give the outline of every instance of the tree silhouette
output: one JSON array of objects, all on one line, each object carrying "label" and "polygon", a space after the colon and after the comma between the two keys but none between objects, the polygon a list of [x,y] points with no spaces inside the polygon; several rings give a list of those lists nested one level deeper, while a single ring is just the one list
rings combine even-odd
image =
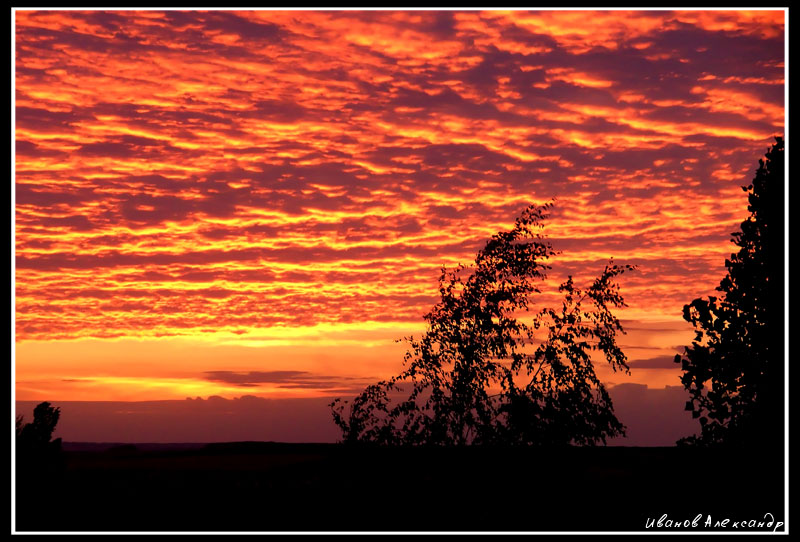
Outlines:
[{"label": "tree silhouette", "polygon": [[16,419],[16,435],[18,448],[23,448],[28,451],[38,451],[56,447],[60,448],[60,439],[51,442],[53,433],[60,417],[60,408],[53,407],[47,402],[42,402],[34,408],[34,420],[29,423],[24,423],[23,415],[19,415]]},{"label": "tree silhouette", "polygon": [[62,479],[65,467],[60,438],[53,440],[52,436],[60,416],[60,409],[52,407],[47,401],[35,406],[33,422],[25,423],[21,415],[16,418],[16,488],[18,501],[18,512],[24,508],[26,514],[32,514],[43,519],[48,515],[42,509],[37,512],[42,495],[56,487]]},{"label": "tree silhouette", "polygon": [[602,353],[612,369],[628,372],[625,355],[616,343],[616,334],[625,332],[609,308],[625,306],[615,278],[632,266],[618,266],[611,261],[587,289],[577,288],[571,276],[558,288],[563,299],[559,307],[534,310],[530,298],[541,293],[538,283],[546,278],[547,260],[557,253],[539,232],[551,203],[539,207],[530,205],[516,220],[513,229],[495,234],[478,254],[472,267],[460,265],[452,272],[443,267],[439,282],[440,301],[425,317],[428,331],[418,340],[407,336],[410,347],[405,356],[405,370],[395,377],[369,386],[351,402],[337,399],[329,406],[346,442],[451,445],[476,444],[522,444],[545,445],[593,444],[624,433],[624,426],[614,417],[611,399],[594,372],[592,352]]},{"label": "tree silhouette", "polygon": [[783,362],[780,343],[775,340],[775,329],[781,325],[777,311],[772,310],[780,280],[772,264],[782,247],[782,206],[776,205],[783,187],[784,171],[784,146],[782,138],[776,137],[776,142],[766,154],[766,161],[761,160],[752,184],[742,187],[748,194],[750,216],[741,224],[741,231],[732,234],[732,242],[739,247],[739,251],[724,262],[728,272],[716,289],[722,296],[696,299],[684,307],[683,318],[695,327],[695,338],[682,355],[676,355],[675,362],[681,363],[683,372],[681,380],[691,397],[685,406],[701,424],[701,434],[681,439],[678,444],[763,444],[781,435],[783,397],[782,384]]}]

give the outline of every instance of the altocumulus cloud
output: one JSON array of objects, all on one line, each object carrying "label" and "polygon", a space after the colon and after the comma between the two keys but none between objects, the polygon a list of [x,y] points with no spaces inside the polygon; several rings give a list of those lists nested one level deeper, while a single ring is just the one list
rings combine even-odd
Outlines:
[{"label": "altocumulus cloud", "polygon": [[[559,198],[548,232],[566,248],[558,273],[591,276],[610,254],[641,269],[625,283],[628,304],[664,318],[680,314],[682,303],[714,288],[729,248],[729,234],[743,218],[746,202],[739,187],[751,178],[755,160],[784,128],[784,11],[493,12],[71,11],[15,11],[17,339],[187,335],[210,329],[240,333],[264,326],[359,321],[417,322],[430,304],[440,266],[469,261],[487,237],[507,225],[525,204]],[[323,384],[308,375],[286,376],[275,385]],[[266,376],[213,374],[246,385]]]}]

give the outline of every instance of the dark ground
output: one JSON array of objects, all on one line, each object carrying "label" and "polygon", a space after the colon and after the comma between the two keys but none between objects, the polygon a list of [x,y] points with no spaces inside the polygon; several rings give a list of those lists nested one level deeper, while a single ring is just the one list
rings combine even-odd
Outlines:
[{"label": "dark ground", "polygon": [[[59,464],[17,471],[16,531],[219,531],[363,531],[409,531],[432,530],[465,531],[645,531],[648,518],[657,520],[665,514],[673,521],[690,521],[702,514],[697,530],[707,531],[704,525],[709,515],[713,522],[729,518],[726,531],[745,531],[732,522],[763,520],[766,513],[785,523],[783,459],[762,452],[676,448],[571,448],[560,450],[520,449],[353,449],[327,444],[233,443],[200,447],[140,446],[97,447],[66,445]],[[662,527],[659,531],[685,530]]]}]

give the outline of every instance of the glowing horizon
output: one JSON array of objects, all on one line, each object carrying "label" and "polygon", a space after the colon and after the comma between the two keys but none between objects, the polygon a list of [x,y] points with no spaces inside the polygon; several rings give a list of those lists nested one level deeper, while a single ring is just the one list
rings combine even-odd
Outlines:
[{"label": "glowing horizon", "polygon": [[666,360],[693,336],[681,318],[683,304],[714,292],[732,249],[730,237],[748,213],[744,191],[765,151],[784,129],[784,11],[240,11],[15,11],[16,391],[18,400],[133,400],[246,395],[305,397],[346,394],[371,380],[398,373],[405,347],[393,340],[423,331],[422,315],[437,301],[436,280],[442,265],[468,264],[491,234],[508,227],[525,205],[557,199],[544,231],[559,251],[547,284],[555,286],[569,273],[584,282],[600,272],[608,258],[640,268],[620,281],[628,308],[618,313],[632,331],[620,340],[633,368],[630,378],[601,372],[608,381],[678,386],[678,369]]}]

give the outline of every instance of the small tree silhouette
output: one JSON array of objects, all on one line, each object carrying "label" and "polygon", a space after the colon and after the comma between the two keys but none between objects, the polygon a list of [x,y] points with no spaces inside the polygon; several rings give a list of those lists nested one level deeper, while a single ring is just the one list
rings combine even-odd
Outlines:
[{"label": "small tree silhouette", "polygon": [[557,253],[539,232],[551,203],[528,207],[516,220],[512,230],[495,234],[478,254],[472,267],[459,266],[453,271],[442,268],[439,291],[442,300],[424,317],[429,326],[421,339],[405,338],[411,346],[405,357],[406,369],[394,378],[369,386],[351,402],[337,399],[329,406],[346,442],[452,445],[475,444],[524,444],[547,445],[593,444],[624,433],[624,427],[614,416],[611,398],[595,374],[591,352],[600,351],[613,369],[628,372],[625,356],[616,343],[616,334],[625,332],[609,308],[625,306],[614,278],[633,266],[618,266],[610,262],[599,277],[586,289],[577,289],[571,276],[558,288],[563,297],[561,306],[532,312],[531,297],[541,292],[536,282],[546,279],[547,260]]},{"label": "small tree silhouette", "polygon": [[52,435],[58,422],[60,415],[60,408],[53,407],[47,402],[43,402],[35,407],[33,422],[24,424],[23,416],[19,415],[16,419],[16,435],[18,448],[23,448],[27,451],[38,451],[56,447],[60,449],[61,438],[51,442]]},{"label": "small tree silhouette", "polygon": [[678,444],[763,444],[780,436],[783,404],[782,374],[783,366],[780,345],[772,335],[780,324],[775,318],[783,316],[770,310],[776,294],[782,296],[772,263],[778,251],[783,251],[781,224],[782,208],[773,202],[779,201],[784,179],[784,146],[782,138],[776,137],[776,142],[766,154],[766,162],[761,159],[753,183],[741,188],[749,194],[748,217],[741,225],[741,231],[732,234],[732,241],[740,250],[724,262],[728,272],[716,289],[724,295],[720,297],[697,298],[684,307],[683,317],[695,327],[695,339],[682,355],[676,355],[675,362],[683,364],[681,381],[691,395],[686,407],[701,424],[701,434],[681,439]]},{"label": "small tree silhouette", "polygon": [[52,440],[52,436],[60,416],[60,408],[54,408],[47,401],[35,406],[33,422],[24,423],[22,414],[16,418],[16,470],[19,482],[34,486],[39,486],[43,483],[51,481],[63,468],[63,459],[61,451],[61,438]]},{"label": "small tree silhouette", "polygon": [[60,409],[52,407],[47,401],[35,406],[33,421],[25,424],[22,415],[16,417],[16,454],[15,477],[17,528],[36,530],[49,530],[60,518],[61,508],[51,504],[52,495],[62,494],[65,468],[65,462],[61,447],[61,439],[51,439],[60,416]]}]

